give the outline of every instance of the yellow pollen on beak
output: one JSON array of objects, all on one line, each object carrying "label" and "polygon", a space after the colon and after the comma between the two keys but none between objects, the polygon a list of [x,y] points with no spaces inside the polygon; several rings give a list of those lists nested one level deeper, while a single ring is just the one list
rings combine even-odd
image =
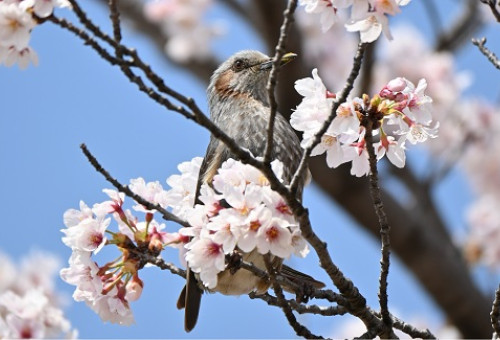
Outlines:
[{"label": "yellow pollen on beak", "polygon": [[297,54],[291,52],[287,52],[289,53],[284,54],[281,59],[281,65],[284,65],[295,59],[297,56]]}]

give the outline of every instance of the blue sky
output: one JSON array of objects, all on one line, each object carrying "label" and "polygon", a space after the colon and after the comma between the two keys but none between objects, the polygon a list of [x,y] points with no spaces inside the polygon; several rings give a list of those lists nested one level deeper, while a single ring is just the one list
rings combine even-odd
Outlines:
[{"label": "blue sky", "polygon": [[[87,162],[79,150],[80,143],[85,143],[112,175],[124,182],[140,176],[149,181],[158,180],[163,183],[168,176],[177,172],[176,164],[204,154],[209,135],[206,131],[174,113],[168,112],[151,101],[124,78],[119,69],[110,66],[73,36],[48,23],[36,28],[31,42],[40,59],[40,65],[21,72],[17,67],[10,68],[0,67],[0,176],[2,183],[0,202],[3,230],[0,240],[0,250],[17,260],[32,249],[46,250],[58,255],[64,265],[71,252],[61,242],[62,215],[67,208],[77,208],[80,199],[90,205],[107,199],[100,190],[111,187]],[[136,320],[136,325],[125,327],[102,323],[94,313],[82,303],[72,303],[67,309],[67,316],[79,331],[82,338],[236,338],[291,338],[295,336],[279,309],[266,307],[263,301],[251,300],[247,297],[227,297],[216,294],[204,296],[198,326],[188,335],[183,330],[183,313],[175,309],[175,302],[183,284],[181,279],[154,268],[148,268],[139,273],[146,284],[142,298],[132,305]],[[379,271],[379,243],[354,224],[351,219],[325,197],[312,185],[305,192],[304,204],[311,207],[311,220],[330,247],[334,261],[358,286],[373,307],[377,306],[377,286]],[[402,317],[424,315],[429,319],[440,320],[440,314],[408,272],[393,257],[389,282],[390,305],[400,311]],[[150,62],[154,69],[180,92],[190,96],[206,111],[205,89],[190,75],[167,64],[148,41],[126,29],[125,34],[130,46],[137,47],[144,59]],[[459,172],[455,170],[435,192],[451,225],[463,227],[463,211],[472,196]],[[493,69],[472,46],[459,53],[458,65],[462,69],[472,69],[476,81],[469,93],[498,98],[499,78],[491,79]],[[225,58],[237,50],[251,48],[262,49],[262,44],[248,33],[245,26],[230,20],[231,36],[214,44],[219,54]],[[325,318],[298,316],[313,332],[327,335],[349,317]],[[428,33],[429,26],[418,4],[410,4],[398,21],[414,24]],[[325,275],[317,270],[317,259],[311,254],[306,260],[292,259],[291,265],[325,280]],[[108,28],[106,11],[94,1],[84,1],[83,5],[93,19]],[[58,279],[57,286],[67,296],[71,295],[73,288]],[[500,41],[490,40],[490,47],[500,53]],[[178,255],[168,251],[164,256],[172,262]],[[451,1],[441,1],[443,10]],[[225,13],[214,11],[211,15],[215,17]],[[417,154],[410,156],[410,161],[417,159]],[[485,35],[493,36],[490,29]],[[166,224],[173,230],[177,226]]]}]

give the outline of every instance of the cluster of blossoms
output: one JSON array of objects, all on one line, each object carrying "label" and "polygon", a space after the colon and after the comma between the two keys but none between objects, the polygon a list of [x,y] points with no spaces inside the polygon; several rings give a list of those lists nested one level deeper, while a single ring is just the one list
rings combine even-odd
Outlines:
[{"label": "cluster of blossoms", "polygon": [[145,4],[145,14],[148,19],[161,25],[163,31],[169,38],[165,46],[166,53],[174,60],[178,62],[184,62],[192,60],[203,60],[212,55],[211,50],[211,42],[213,37],[222,34],[223,30],[220,24],[214,23],[209,24],[205,23],[203,19],[208,9],[212,4],[213,0],[155,0]]},{"label": "cluster of blossoms", "polygon": [[[457,71],[453,57],[449,52],[434,52],[419,32],[409,27],[400,27],[395,30],[394,34],[396,38],[393,42],[381,45],[383,53],[374,66],[374,79],[378,82],[374,88],[379,87],[397,74],[403,74],[411,80],[424,78],[429,80],[428,93],[433,99],[433,114],[440,124],[440,138],[432,139],[427,145],[434,156],[433,164],[437,167],[449,168],[455,165],[463,170],[477,198],[471,204],[466,215],[466,219],[470,229],[465,243],[467,258],[474,263],[481,263],[493,269],[497,269],[500,262],[500,218],[498,210],[500,203],[500,155],[498,151],[500,147],[500,109],[482,100],[474,99],[464,95],[464,91],[471,82],[469,74]],[[437,174],[442,171],[434,169]],[[405,58],[400,57],[404,54]]]},{"label": "cluster of blossoms", "polygon": [[51,15],[55,7],[69,7],[67,0],[0,0],[0,62],[7,66],[11,66],[17,63],[21,69],[26,69],[30,62],[36,65],[38,61],[35,51],[28,45],[32,29],[38,24],[33,15],[42,19]]},{"label": "cluster of blossoms", "polygon": [[[204,285],[209,289],[214,288],[217,284],[217,274],[225,269],[225,256],[236,251],[248,253],[256,250],[260,254],[269,254],[282,258],[289,258],[293,253],[304,258],[308,252],[308,247],[290,210],[282,197],[271,189],[267,180],[258,169],[235,160],[231,159],[223,163],[217,174],[213,179],[213,187],[206,184],[201,185],[199,200],[204,204],[189,205],[187,213],[188,220],[192,227],[179,230],[181,235],[187,236],[192,240],[184,246],[187,250],[185,257],[188,265],[194,272],[198,273]],[[283,172],[283,163],[274,160],[272,167],[277,177],[281,180]]]},{"label": "cluster of blossoms", "polygon": [[[69,260],[69,267],[61,270],[60,274],[62,279],[68,283],[76,286],[73,296],[74,301],[83,301],[99,315],[103,321],[107,321],[124,325],[133,324],[134,318],[129,303],[138,299],[142,293],[143,283],[138,275],[138,271],[143,265],[133,251],[138,248],[148,251],[150,255],[158,256],[167,238],[167,234],[161,230],[166,226],[154,221],[152,212],[139,205],[132,207],[137,211],[146,213],[144,221],[140,223],[129,209],[123,210],[124,195],[113,190],[104,189],[110,200],[95,204],[90,208],[84,202],[80,202],[80,210],[70,209],[64,213],[64,222],[67,228],[61,230],[65,235],[62,240],[66,245],[72,249],[72,254]],[[92,258],[92,254],[97,254],[106,244],[115,244],[122,254],[118,259],[99,266]],[[136,192],[152,194],[156,189],[163,190],[158,182],[145,184],[141,178],[131,181],[130,188]],[[115,232],[108,230],[111,222],[111,215],[117,223],[119,231]]]},{"label": "cluster of blossoms", "polygon": [[59,338],[73,338],[77,337],[77,331],[72,329],[69,321],[65,318],[61,307],[63,300],[54,290],[54,284],[55,274],[59,266],[59,261],[53,256],[46,253],[34,252],[24,258],[19,265],[15,264],[5,255],[0,253],[0,339]]},{"label": "cluster of blossoms", "polygon": [[[105,321],[127,325],[134,321],[129,302],[136,300],[141,296],[143,284],[137,273],[144,265],[137,252],[147,252],[156,258],[166,246],[179,249],[181,261],[199,275],[206,288],[213,288],[217,283],[217,274],[225,269],[225,255],[236,251],[249,252],[254,249],[263,254],[269,253],[286,259],[293,253],[303,257],[307,254],[308,248],[289,209],[281,197],[270,189],[268,181],[257,169],[231,159],[224,163],[213,181],[213,188],[207,185],[201,185],[200,199],[203,204],[194,204],[198,176],[202,158],[197,158],[179,165],[180,174],[169,177],[166,181],[172,188],[165,191],[159,182],[146,182],[141,178],[132,180],[128,188],[151,203],[171,209],[174,214],[188,221],[191,226],[171,233],[164,231],[165,225],[154,221],[154,212],[137,203],[132,210],[145,215],[142,222],[128,209],[124,209],[124,195],[113,190],[104,189],[110,200],[95,204],[91,208],[81,201],[79,210],[69,209],[64,215],[63,242],[73,250],[68,267],[60,271],[64,281],[76,286],[73,297],[76,301],[84,301]],[[91,257],[98,252],[106,245],[115,245],[122,255],[116,260],[100,266]],[[282,163],[273,162],[272,167],[279,179],[282,175]],[[109,230],[112,218],[118,223],[118,233]]]},{"label": "cluster of blossoms", "polygon": [[351,9],[350,17],[345,24],[345,28],[351,32],[360,32],[360,38],[362,42],[374,42],[380,35],[383,32],[388,39],[392,39],[388,24],[388,19],[387,15],[394,15],[400,12],[400,6],[406,6],[411,0],[299,0],[299,4],[305,6],[305,12],[310,13],[321,14],[320,21],[324,32],[330,29],[340,19],[339,14],[339,9]]},{"label": "cluster of blossoms", "polygon": [[[352,162],[351,174],[358,176],[367,175],[370,171],[368,156],[365,137],[367,119],[373,122],[373,135],[379,135],[379,141],[373,144],[378,161],[386,154],[391,163],[399,167],[403,167],[405,163],[405,147],[406,141],[415,144],[423,142],[430,138],[436,137],[438,124],[433,124],[431,109],[432,99],[424,94],[427,84],[424,78],[416,86],[407,79],[399,77],[388,82],[379,93],[371,98],[367,95],[347,101],[339,106],[334,119],[322,137],[320,143],[313,148],[311,156],[325,154],[328,166],[334,168],[345,162]],[[306,148],[311,145],[316,135],[332,112],[332,106],[337,95],[327,90],[318,74],[317,69],[313,69],[313,77],[298,80],[295,85],[296,91],[304,97],[302,101],[291,116],[291,125],[298,131],[303,132],[302,148]]]}]

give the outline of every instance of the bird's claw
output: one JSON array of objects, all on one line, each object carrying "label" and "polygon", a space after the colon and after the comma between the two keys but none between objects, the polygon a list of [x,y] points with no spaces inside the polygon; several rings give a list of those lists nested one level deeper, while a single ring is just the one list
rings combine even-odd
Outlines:
[{"label": "bird's claw", "polygon": [[226,255],[225,259],[227,264],[227,268],[233,276],[241,267],[242,256],[241,253],[235,250],[230,254]]}]

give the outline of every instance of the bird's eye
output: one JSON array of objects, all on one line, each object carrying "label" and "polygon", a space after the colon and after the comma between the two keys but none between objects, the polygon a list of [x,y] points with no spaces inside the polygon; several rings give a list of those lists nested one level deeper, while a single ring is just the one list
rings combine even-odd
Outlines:
[{"label": "bird's eye", "polygon": [[246,67],[246,61],[242,59],[238,59],[234,62],[233,67],[234,71],[238,72],[242,70]]}]

